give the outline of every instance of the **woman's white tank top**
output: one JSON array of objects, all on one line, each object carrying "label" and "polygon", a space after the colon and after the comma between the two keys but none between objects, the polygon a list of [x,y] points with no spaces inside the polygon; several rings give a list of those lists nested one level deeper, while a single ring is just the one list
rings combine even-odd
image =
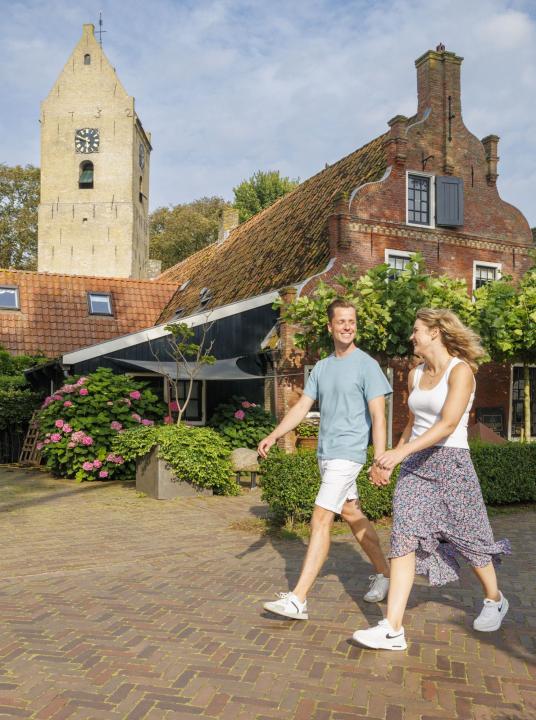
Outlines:
[{"label": "woman's white tank top", "polygon": [[[450,373],[455,366],[464,361],[458,358],[454,357],[449,364],[438,384],[430,390],[424,390],[419,388],[424,368],[424,363],[417,367],[414,375],[413,388],[408,400],[409,407],[414,416],[414,421],[410,441],[415,439],[433,426],[440,418],[442,409],[446,400],[448,392],[448,381]],[[466,410],[453,433],[436,445],[469,449],[467,431],[469,419],[469,412],[473,403],[475,393],[473,389]]]}]

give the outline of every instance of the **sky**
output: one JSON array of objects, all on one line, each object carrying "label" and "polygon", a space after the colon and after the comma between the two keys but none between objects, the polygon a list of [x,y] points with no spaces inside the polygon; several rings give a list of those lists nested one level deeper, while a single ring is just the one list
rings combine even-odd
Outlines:
[{"label": "sky", "polygon": [[416,108],[415,59],[441,42],[462,57],[462,105],[465,124],[477,137],[499,134],[499,192],[503,198],[520,208],[532,226],[536,221],[536,0],[290,0],[98,0],[0,0],[2,22],[0,28],[0,163],[39,165],[39,108],[80,37],[83,23],[97,23],[101,10],[104,24],[103,47],[128,93],[136,97],[136,110],[145,128],[152,133],[150,209],[216,195],[232,200],[234,187],[258,170],[279,170],[283,175],[304,180],[385,131],[389,119],[397,114],[412,115]]}]

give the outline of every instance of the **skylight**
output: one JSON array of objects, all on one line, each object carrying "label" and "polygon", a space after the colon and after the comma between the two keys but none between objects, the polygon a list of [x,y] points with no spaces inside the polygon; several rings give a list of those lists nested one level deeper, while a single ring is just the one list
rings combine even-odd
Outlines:
[{"label": "skylight", "polygon": [[19,298],[18,287],[10,286],[2,286],[0,289],[0,309],[19,309]]}]

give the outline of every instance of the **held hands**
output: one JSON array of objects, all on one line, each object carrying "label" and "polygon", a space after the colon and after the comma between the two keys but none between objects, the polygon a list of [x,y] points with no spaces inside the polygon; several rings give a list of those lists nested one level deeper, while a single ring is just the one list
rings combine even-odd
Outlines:
[{"label": "held hands", "polygon": [[407,455],[404,448],[396,448],[394,449],[385,451],[384,453],[375,459],[374,464],[376,466],[381,470],[387,471],[391,473],[395,467],[403,461]]},{"label": "held hands", "polygon": [[258,455],[265,459],[266,458],[271,447],[275,444],[276,440],[272,435],[268,435],[268,436],[262,439],[259,443],[257,449]]},{"label": "held hands", "polygon": [[368,471],[369,477],[371,483],[377,486],[381,486],[389,484],[392,471],[386,471],[379,468],[376,464],[372,464]]}]

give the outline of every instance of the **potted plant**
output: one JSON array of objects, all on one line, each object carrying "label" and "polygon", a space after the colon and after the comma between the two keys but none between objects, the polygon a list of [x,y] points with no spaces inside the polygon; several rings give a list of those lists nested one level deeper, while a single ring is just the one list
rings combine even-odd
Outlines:
[{"label": "potted plant", "polygon": [[311,420],[300,423],[295,429],[296,439],[296,446],[301,449],[317,449],[318,439],[319,424]]}]

